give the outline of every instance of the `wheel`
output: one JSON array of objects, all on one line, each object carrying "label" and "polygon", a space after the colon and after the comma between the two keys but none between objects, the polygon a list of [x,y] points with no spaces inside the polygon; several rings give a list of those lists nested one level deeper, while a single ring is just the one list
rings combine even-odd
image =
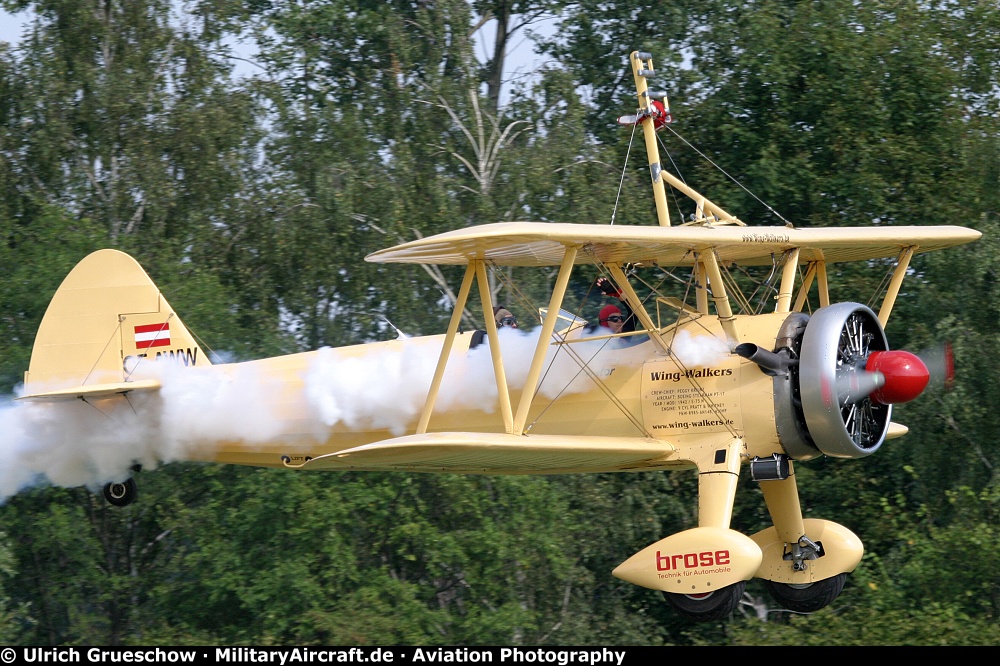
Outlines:
[{"label": "wheel", "polygon": [[811,584],[799,585],[786,584],[765,580],[765,584],[770,594],[780,605],[789,610],[798,612],[809,613],[817,611],[827,606],[834,601],[841,592],[846,582],[847,574],[842,573],[832,577]]},{"label": "wheel", "polygon": [[682,616],[692,620],[701,622],[722,620],[736,609],[745,591],[746,581],[737,583],[709,593],[689,595],[663,592],[663,596],[667,603]]},{"label": "wheel", "polygon": [[105,485],[103,491],[105,499],[112,505],[122,507],[126,506],[134,502],[137,496],[137,487],[134,479],[130,477],[123,482],[113,482]]}]

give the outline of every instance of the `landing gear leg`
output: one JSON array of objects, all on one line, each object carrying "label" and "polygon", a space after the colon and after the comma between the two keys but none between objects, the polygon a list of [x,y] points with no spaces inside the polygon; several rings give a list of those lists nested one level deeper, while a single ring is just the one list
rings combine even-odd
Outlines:
[{"label": "landing gear leg", "polygon": [[[761,533],[769,536],[757,541],[765,553],[764,563],[757,575],[763,579],[771,597],[783,607],[796,612],[814,612],[832,603],[843,589],[848,571],[853,570],[864,551],[856,537],[845,528],[829,522],[813,519],[806,521],[802,516],[792,464],[789,460],[789,473],[787,478],[761,481],[760,486],[774,527]],[[832,550],[829,554],[824,547],[824,540]]]},{"label": "landing gear leg", "polygon": [[804,525],[794,472],[793,462],[788,460],[788,476],[783,479],[760,481],[759,485],[774,526],[779,536],[785,543],[796,544],[804,534]]},{"label": "landing gear leg", "polygon": [[[699,527],[713,527],[729,529],[737,486],[740,465],[739,452],[740,440],[734,439],[725,449],[716,446],[699,466]],[[699,622],[722,620],[736,610],[744,594],[746,584],[745,580],[708,592],[686,594],[663,592],[664,599],[680,616]],[[721,449],[726,455],[718,454]]]}]

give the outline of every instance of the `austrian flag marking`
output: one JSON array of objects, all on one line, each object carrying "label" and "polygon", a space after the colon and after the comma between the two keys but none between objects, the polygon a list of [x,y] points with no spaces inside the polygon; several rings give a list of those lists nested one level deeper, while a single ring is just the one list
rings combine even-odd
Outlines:
[{"label": "austrian flag marking", "polygon": [[170,346],[170,334],[168,322],[153,324],[134,326],[135,342],[136,349],[146,349],[154,347]]}]

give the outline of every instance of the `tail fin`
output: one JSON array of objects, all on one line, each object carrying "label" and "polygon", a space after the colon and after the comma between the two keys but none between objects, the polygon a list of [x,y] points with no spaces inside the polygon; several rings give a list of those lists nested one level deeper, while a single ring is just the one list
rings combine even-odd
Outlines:
[{"label": "tail fin", "polygon": [[189,365],[210,365],[210,361],[144,270],[132,257],[119,251],[106,249],[89,254],[68,274],[53,297],[38,329],[28,370],[25,375],[25,397],[67,395],[70,388],[98,394],[101,388],[129,383],[131,370],[142,360],[167,356]]}]

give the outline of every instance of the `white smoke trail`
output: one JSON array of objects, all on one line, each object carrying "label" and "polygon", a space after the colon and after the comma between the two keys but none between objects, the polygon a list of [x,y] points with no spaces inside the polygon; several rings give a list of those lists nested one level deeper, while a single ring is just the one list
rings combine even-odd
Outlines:
[{"label": "white smoke trail", "polygon": [[106,483],[126,479],[136,462],[146,469],[155,469],[159,464],[192,459],[191,453],[209,451],[216,441],[241,442],[250,446],[278,439],[285,427],[275,410],[283,394],[283,387],[261,373],[254,363],[194,368],[170,362],[145,363],[133,379],[159,379],[162,388],[157,392],[131,392],[127,400],[121,397],[54,401],[13,401],[0,408],[0,502],[30,486],[48,484],[66,487],[86,486],[96,490]]},{"label": "white smoke trail", "polygon": [[[400,436],[413,424],[423,408],[440,352],[440,346],[417,348],[403,346],[385,350],[378,355],[361,358],[345,356],[332,349],[320,350],[305,377],[305,398],[318,418],[328,429],[342,423],[351,429],[385,429]],[[451,355],[436,404],[436,410],[476,410],[492,414],[497,408],[498,391],[488,342],[464,354]],[[507,383],[512,391],[524,388],[541,327],[529,331],[502,327],[498,332]],[[538,389],[541,396],[553,398],[558,395],[586,390],[593,386],[592,381],[581,369],[573,355],[552,345],[546,358],[544,379]],[[603,339],[574,344],[574,349],[585,360],[594,358],[606,345]],[[628,362],[619,353],[615,363],[622,364]],[[635,352],[629,357],[640,358],[642,352]]]},{"label": "white smoke trail", "polygon": [[[222,441],[249,448],[293,439],[325,442],[332,428],[360,431],[381,430],[400,436],[413,426],[422,410],[440,353],[440,344],[375,343],[371,353],[348,355],[331,348],[295,356],[302,365],[299,379],[291,385],[268,374],[268,360],[194,368],[162,361],[143,364],[133,378],[156,378],[162,385],[158,391],[92,401],[71,400],[55,402],[16,401],[0,409],[0,502],[28,487],[41,484],[98,489],[107,482],[124,480],[135,462],[150,470],[164,463],[202,458]],[[608,362],[617,366],[639,366],[649,357],[649,343],[626,347],[619,340],[582,340],[571,345],[572,351],[551,345],[537,392],[546,399],[593,388],[593,378],[581,371],[579,358],[595,369]],[[497,389],[488,342],[475,349],[457,351],[450,357],[435,410],[471,410],[490,413],[497,409]],[[503,328],[499,332],[504,367],[511,391],[523,389],[541,328],[530,331]],[[682,332],[674,342],[674,352],[688,364],[705,363],[722,351],[711,337],[693,339]]]},{"label": "white smoke trail", "polygon": [[124,479],[135,460],[155,465],[155,459],[150,457],[142,422],[135,420],[119,424],[112,418],[79,401],[63,401],[54,403],[24,402],[5,406],[0,412],[0,501],[29,486],[45,483],[66,487],[92,486],[96,483]]},{"label": "white smoke trail", "polygon": [[274,408],[281,400],[284,387],[261,371],[258,365],[251,363],[241,363],[192,369],[176,363],[157,363],[149,364],[154,371],[145,375],[158,378],[162,385],[159,394],[162,405],[150,404],[142,409],[168,427],[163,427],[159,449],[164,450],[170,460],[182,459],[191,448],[206,440],[231,440],[251,443],[263,443],[271,440],[282,433],[281,421],[274,412]]},{"label": "white smoke trail", "polygon": [[681,329],[671,342],[671,353],[686,367],[709,366],[720,362],[726,358],[731,352],[728,345],[724,340],[708,335],[696,336],[686,329]]},{"label": "white smoke trail", "polygon": [[423,407],[422,396],[426,396],[437,359],[424,351],[401,347],[388,349],[372,357],[345,357],[338,355],[334,349],[326,348],[319,350],[305,377],[305,401],[327,429],[342,423],[350,429],[387,429],[394,434],[402,434],[406,424]]}]

